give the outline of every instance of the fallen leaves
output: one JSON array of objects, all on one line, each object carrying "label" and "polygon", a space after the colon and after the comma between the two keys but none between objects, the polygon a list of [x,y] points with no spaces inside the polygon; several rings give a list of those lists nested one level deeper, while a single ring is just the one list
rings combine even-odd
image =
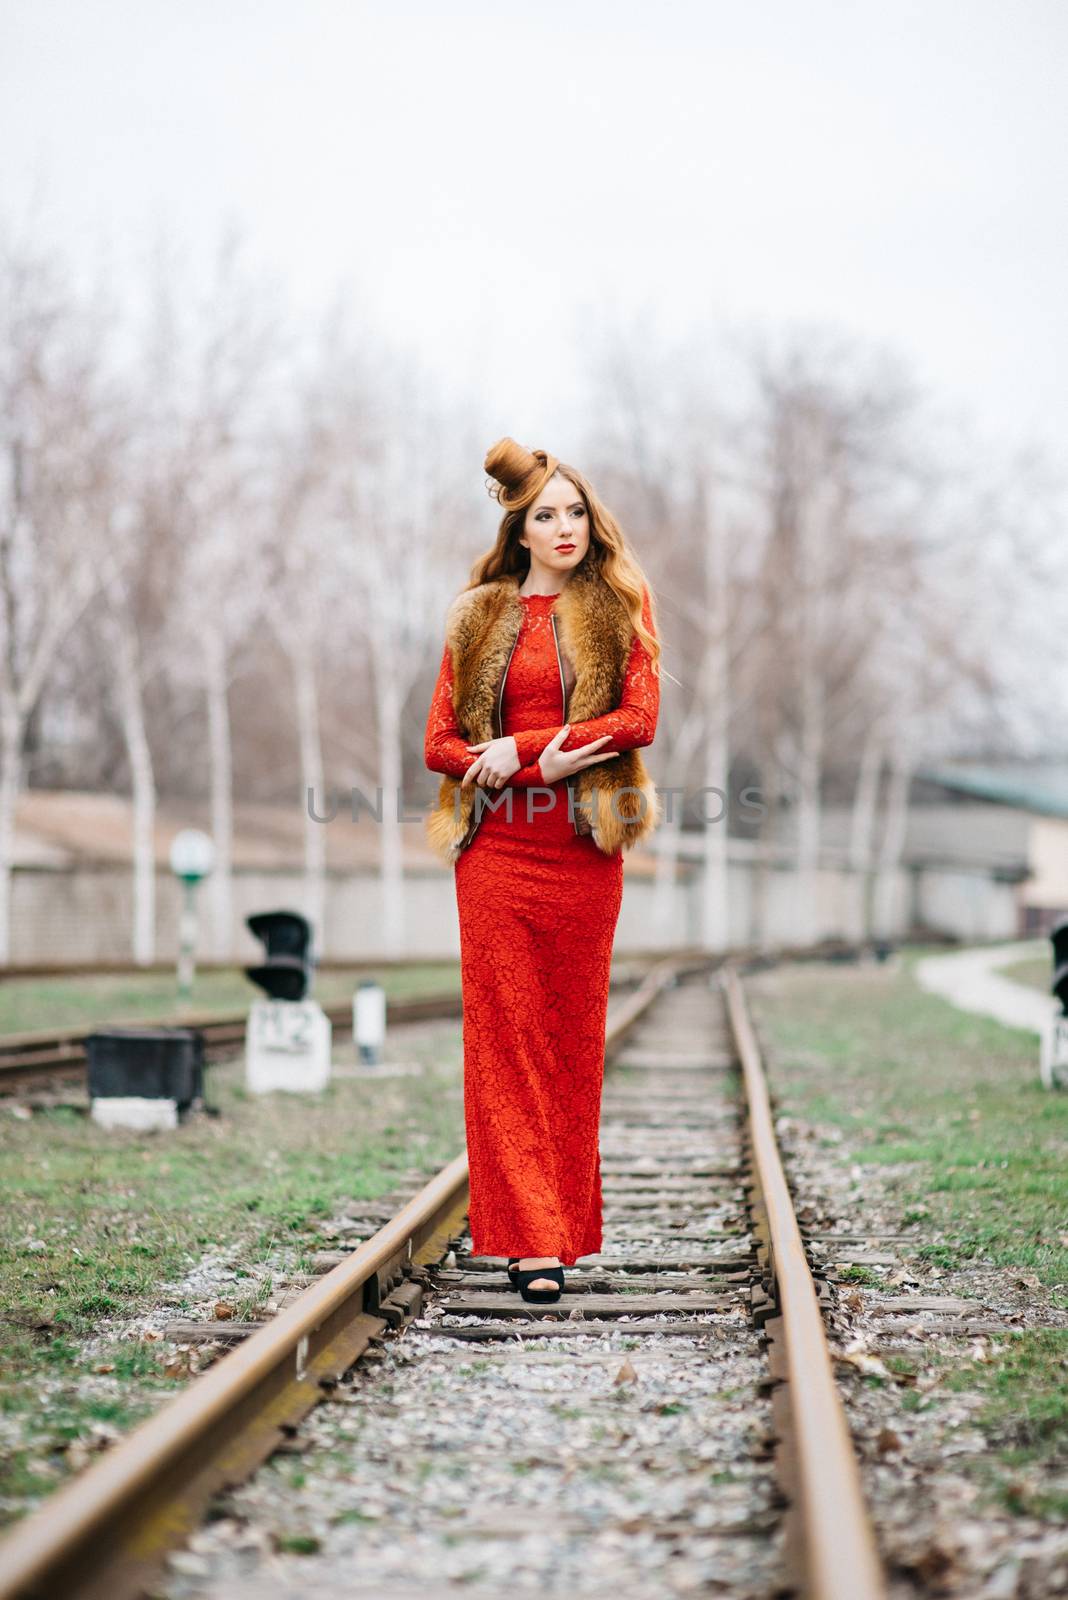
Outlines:
[{"label": "fallen leaves", "polygon": [[842,1350],[831,1350],[832,1359],[838,1363],[850,1366],[865,1376],[876,1376],[888,1381],[892,1381],[892,1375],[880,1358],[859,1347],[852,1347]]},{"label": "fallen leaves", "polygon": [[201,1349],[193,1346],[180,1346],[167,1356],[163,1366],[163,1376],[173,1379],[184,1379],[195,1375],[201,1368]]},{"label": "fallen leaves", "polygon": [[77,1437],[65,1446],[63,1453],[70,1468],[76,1472],[85,1467],[94,1455],[106,1449],[120,1437],[119,1430],[109,1423],[98,1421],[91,1424],[88,1432]]}]

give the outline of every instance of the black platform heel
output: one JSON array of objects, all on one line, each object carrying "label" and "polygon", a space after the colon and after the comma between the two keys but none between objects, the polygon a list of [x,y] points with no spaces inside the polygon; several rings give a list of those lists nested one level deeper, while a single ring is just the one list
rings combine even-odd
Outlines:
[{"label": "black platform heel", "polygon": [[[559,1300],[564,1288],[564,1271],[562,1266],[546,1268],[537,1268],[526,1271],[515,1271],[515,1281],[523,1300],[529,1303],[553,1303]],[[530,1288],[531,1284],[541,1278],[554,1280],[558,1286],[551,1290]]]},{"label": "black platform heel", "polygon": [[510,1285],[513,1289],[517,1287],[516,1278],[516,1269],[521,1258],[508,1258],[506,1273]]}]

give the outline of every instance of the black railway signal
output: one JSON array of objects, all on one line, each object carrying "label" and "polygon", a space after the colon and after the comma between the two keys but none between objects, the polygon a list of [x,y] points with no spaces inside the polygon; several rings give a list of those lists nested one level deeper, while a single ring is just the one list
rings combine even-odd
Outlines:
[{"label": "black railway signal", "polygon": [[1060,1002],[1062,1013],[1068,1014],[1068,916],[1054,924],[1050,931],[1049,936],[1053,949],[1053,975],[1050,989]]},{"label": "black railway signal", "polygon": [[259,965],[245,968],[246,977],[261,987],[271,999],[295,1001],[304,1000],[310,986],[311,976],[310,944],[311,923],[299,913],[284,909],[253,914],[246,918],[246,924],[255,937],[265,943],[266,960]]}]

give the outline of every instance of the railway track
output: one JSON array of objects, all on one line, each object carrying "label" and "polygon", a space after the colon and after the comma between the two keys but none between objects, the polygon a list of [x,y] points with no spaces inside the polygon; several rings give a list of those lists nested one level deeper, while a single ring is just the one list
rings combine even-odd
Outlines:
[{"label": "railway track", "polygon": [[[875,1600],[886,1591],[823,1329],[820,1301],[776,1147],[767,1087],[737,968],[663,960],[610,1012],[601,1137],[606,1251],[567,1270],[568,1293],[553,1306],[529,1306],[504,1284],[503,1264],[469,1256],[466,1157],[459,1156],[385,1224],[264,1325],[253,1329],[182,1393],[16,1527],[0,1548],[0,1600],[157,1596],[214,1600],[336,1593],[359,1571],[390,1595],[499,1594],[514,1586],[585,1595],[714,1592],[750,1597],[793,1590],[826,1600]],[[321,1437],[357,1410],[374,1448],[352,1444],[342,1481],[313,1447],[301,1460],[309,1501],[338,1513],[314,1551],[249,1569],[248,1548],[212,1540],[212,1528],[254,1523],[265,1514],[255,1470],[303,1425]],[[165,1556],[194,1536],[196,1555],[162,1572]],[[523,1476],[509,1475],[508,1448],[520,1452]],[[572,1403],[550,1415],[545,1390]],[[528,1516],[537,1538],[515,1543]],[[195,1533],[209,1505],[216,1520]]]},{"label": "railway track", "polygon": [[[47,1089],[85,1076],[86,1068],[86,1038],[93,1029],[82,1026],[63,1029],[31,1031],[0,1035],[0,1097],[35,1090]],[[123,1020],[118,1026],[179,1026],[198,1030],[203,1035],[206,1062],[218,1061],[242,1052],[245,1042],[247,1011],[222,1015],[209,1014]],[[462,1000],[458,988],[409,999],[386,999],[386,1027],[462,1016]],[[343,1036],[353,1031],[352,1001],[323,1006],[335,1034]],[[639,956],[620,963],[612,981],[624,987],[634,983],[653,958]],[[87,974],[113,973],[110,967],[86,968]],[[133,975],[138,968],[114,968],[115,972]],[[82,969],[74,968],[70,973],[77,976]]]},{"label": "railway track", "polygon": [[[0,1096],[41,1089],[86,1075],[86,1039],[93,1029],[77,1028],[13,1034],[0,1037]],[[223,1016],[211,1015],[167,1019],[167,1024],[198,1030],[203,1034],[206,1062],[219,1061],[244,1050],[247,1012]],[[462,1003],[458,990],[412,999],[387,1000],[387,1026],[462,1015]],[[323,1007],[336,1034],[351,1032],[353,1021],[351,1002]],[[121,1023],[129,1027],[158,1025],[151,1019]]]},{"label": "railway track", "polygon": [[[77,1026],[63,1029],[36,1030],[0,1035],[0,1098],[32,1090],[48,1090],[86,1075],[85,1039],[92,1029]],[[242,1052],[248,1015],[245,1011],[222,1015],[216,1014],[124,1019],[115,1026],[178,1026],[199,1030],[204,1036],[206,1062],[217,1061]],[[458,990],[411,999],[387,999],[387,1026],[462,1015],[462,1001]],[[0,981],[23,977],[138,976],[147,971],[171,972],[171,967],[136,968],[128,964],[104,962],[3,969]],[[826,956],[855,960],[866,947],[831,939],[815,946],[760,951],[741,949],[732,953],[733,960],[776,963],[783,960],[803,960]],[[624,987],[663,956],[653,952],[637,952],[619,964],[619,981]],[[352,1002],[323,1006],[335,1032],[343,1036],[352,1031]],[[325,972],[338,970],[340,963],[322,962],[319,967]],[[379,962],[385,968],[411,964],[404,960]],[[675,951],[676,958],[686,959],[695,952]],[[210,970],[219,964],[206,963],[201,969]]]}]

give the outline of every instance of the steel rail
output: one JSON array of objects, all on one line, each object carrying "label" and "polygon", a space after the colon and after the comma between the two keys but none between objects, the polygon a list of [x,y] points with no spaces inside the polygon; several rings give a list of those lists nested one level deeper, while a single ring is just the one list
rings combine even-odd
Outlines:
[{"label": "steel rail", "polygon": [[796,1491],[806,1594],[814,1600],[886,1600],[886,1587],[849,1430],[835,1382],[822,1314],[778,1149],[765,1073],[738,971],[728,964],[720,974],[744,1081],[751,1155],[769,1235],[772,1270],[784,1336],[787,1398],[793,1426],[791,1443],[797,1457]]},{"label": "steel rail", "polygon": [[[94,1028],[77,1027],[0,1036],[0,1095],[11,1093],[36,1080],[63,1079],[79,1076],[86,1071],[85,1039]],[[157,1018],[124,1018],[116,1022],[98,1024],[100,1028],[179,1027],[199,1030],[204,1036],[206,1058],[210,1061],[242,1051],[249,1014],[239,1013]],[[386,1000],[386,1026],[462,1015],[462,1001],[460,989],[422,996]],[[352,1031],[353,1017],[351,1000],[323,1007],[333,1029],[342,1034]]]},{"label": "steel rail", "polygon": [[[90,1030],[81,1025],[62,1029],[40,1030],[0,1035],[0,1096],[17,1092],[36,1083],[80,1077],[85,1069],[84,1039]],[[244,1040],[247,1012],[200,1015],[109,1019],[98,1026],[178,1026],[198,1029],[204,1033],[207,1060],[240,1050]],[[387,1022],[401,1023],[462,1014],[459,988],[419,997],[387,1000]],[[779,946],[760,951],[740,946],[723,953],[723,957],[743,963],[755,960],[770,963],[815,959],[827,952],[819,945],[806,947]],[[117,963],[48,968],[0,969],[0,980],[39,973],[59,976],[86,973],[139,973],[147,969]],[[703,965],[707,957],[698,947],[683,947],[665,951],[628,952],[625,962],[658,962],[667,957],[692,967]],[[352,1005],[348,1000],[323,1007],[334,1028],[343,1033],[352,1031]],[[835,942],[834,951],[858,954],[862,947]],[[377,965],[392,967],[410,964],[410,958],[390,958]],[[348,970],[348,963],[321,962],[320,970]]]},{"label": "steel rail", "polygon": [[[69,1079],[82,1075],[86,1068],[85,1039],[92,1028],[74,1026],[62,1029],[40,1030],[0,1035],[0,1096],[15,1093],[36,1081]],[[113,1023],[100,1023],[99,1027],[182,1027],[196,1029],[204,1034],[206,1058],[210,1061],[230,1053],[241,1053],[249,1014],[242,1012],[158,1018],[123,1018]],[[459,988],[424,995],[388,999],[386,1005],[386,1026],[462,1016],[462,996]],[[352,1031],[353,1020],[352,1001],[345,1001],[323,1006],[333,1029],[344,1034]],[[699,959],[690,951],[673,951],[666,959],[682,962]],[[626,983],[632,981],[628,975],[620,981]]]},{"label": "steel rail", "polygon": [[[215,1492],[246,1477],[320,1399],[323,1387],[336,1381],[389,1323],[377,1314],[386,1292],[406,1267],[438,1260],[466,1214],[470,1180],[465,1152],[454,1159],[386,1224],[289,1306],[228,1353],[94,1463],[35,1507],[0,1543],[0,1600],[134,1600],[146,1590],[167,1552],[186,1540]],[[707,969],[709,957],[681,962],[670,956],[658,961],[614,1012],[606,1025],[606,1058],[660,991],[684,971]]]},{"label": "steel rail", "polygon": [[0,1595],[5,1600],[57,1600],[61,1596],[138,1596],[165,1554],[192,1530],[214,1491],[247,1475],[319,1400],[322,1384],[337,1380],[387,1322],[377,1315],[382,1287],[404,1263],[417,1264],[437,1259],[463,1219],[468,1193],[468,1159],[463,1153],[436,1175],[393,1219],[265,1326],[223,1357],[94,1464],[41,1503],[0,1545]]}]

